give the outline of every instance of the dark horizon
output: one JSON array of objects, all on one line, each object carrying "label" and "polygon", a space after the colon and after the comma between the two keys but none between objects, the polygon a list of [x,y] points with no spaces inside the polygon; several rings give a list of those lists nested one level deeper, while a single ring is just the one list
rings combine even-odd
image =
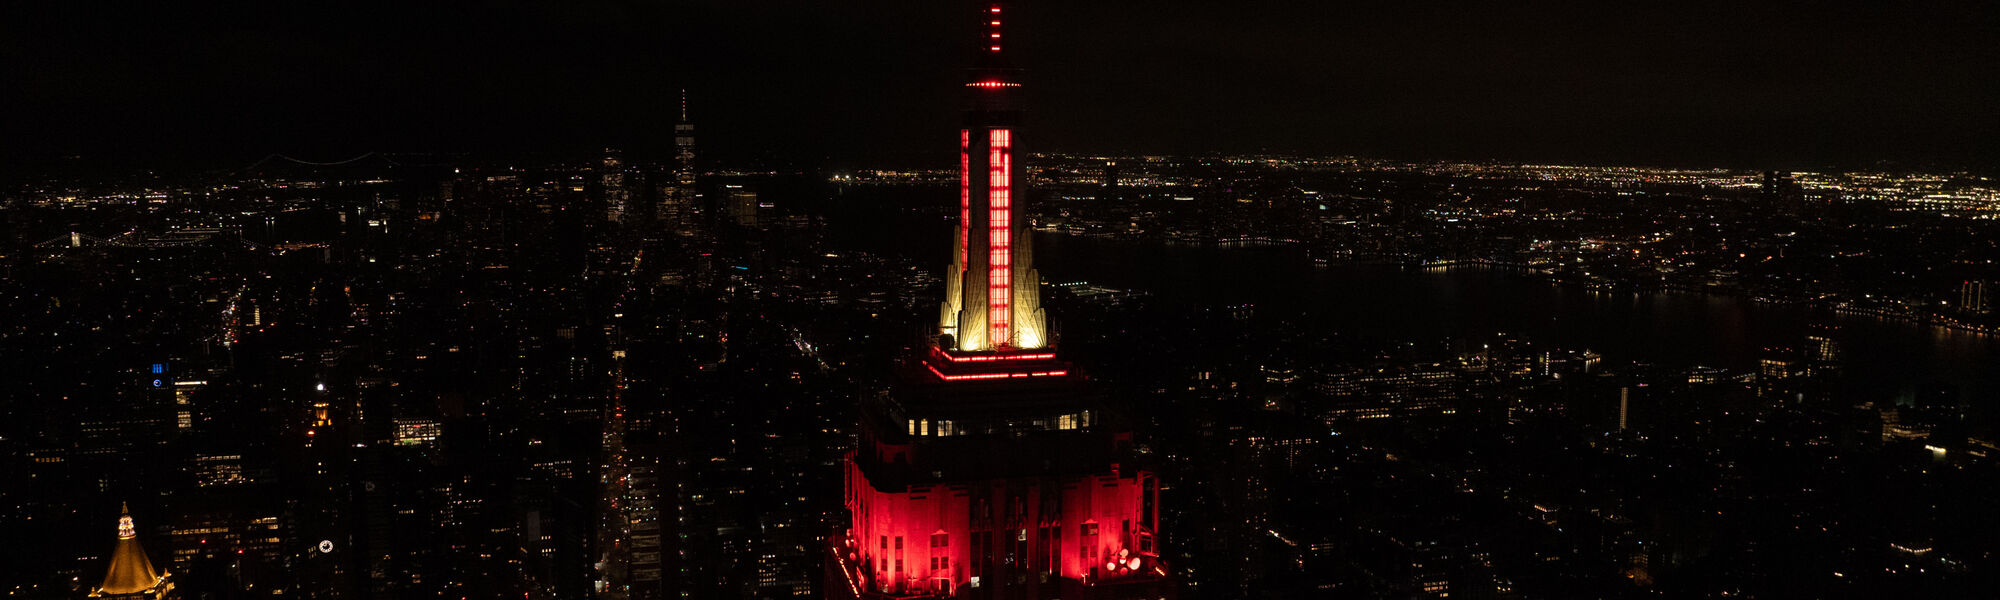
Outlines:
[{"label": "dark horizon", "polygon": [[[1391,158],[1796,169],[1894,164],[1989,171],[1997,164],[2000,88],[1990,73],[2000,62],[2000,17],[1971,2],[1917,7],[1632,7],[1537,5],[1510,9],[1268,3],[1229,7],[1118,1],[1027,5],[1030,120],[1046,134],[1031,151],[1192,155],[1258,152]],[[66,156],[125,166],[228,165],[275,153],[330,161],[366,152],[582,153],[609,145],[640,153],[669,146],[679,90],[689,89],[706,155],[721,163],[784,164],[807,167],[947,166],[953,89],[965,52],[945,52],[969,26],[957,2],[842,3],[803,5],[704,1],[665,5],[602,1],[553,5],[518,1],[481,9],[290,5],[229,11],[165,7],[10,6],[7,10],[7,160],[29,168],[60,165]]]}]

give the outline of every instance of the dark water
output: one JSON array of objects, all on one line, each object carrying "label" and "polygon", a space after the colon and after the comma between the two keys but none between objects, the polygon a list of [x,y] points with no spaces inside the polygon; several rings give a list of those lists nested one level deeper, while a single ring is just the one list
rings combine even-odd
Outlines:
[{"label": "dark water", "polygon": [[1687,293],[1634,294],[1596,292],[1553,285],[1521,274],[1476,268],[1417,270],[1372,266],[1314,267],[1299,250],[1290,248],[1195,248],[1045,234],[1036,237],[1036,261],[1048,282],[1087,281],[1105,286],[1143,290],[1171,302],[1256,304],[1259,312],[1279,311],[1318,331],[1375,338],[1420,340],[1508,332],[1567,348],[1588,348],[1604,354],[1608,362],[1646,361],[1675,366],[1704,365],[1738,370],[1753,369],[1765,347],[1801,348],[1810,325],[1834,325],[1846,359],[1845,386],[1853,400],[1906,403],[1920,392],[1956,397],[1986,421],[2000,410],[2000,338],[1857,316],[1842,316],[1803,307],[1770,305],[1742,299]]}]

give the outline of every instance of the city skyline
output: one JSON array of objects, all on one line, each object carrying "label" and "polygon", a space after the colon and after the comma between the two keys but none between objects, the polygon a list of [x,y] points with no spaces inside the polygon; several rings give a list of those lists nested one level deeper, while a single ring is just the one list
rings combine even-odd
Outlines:
[{"label": "city skyline", "polygon": [[2000,580],[2000,242],[2000,183],[1990,171],[1996,12],[1969,5],[1857,7],[1057,2],[1010,0],[856,2],[529,0],[481,6],[276,5],[245,9],[7,5],[8,88],[0,211],[0,521],[0,590],[27,599],[1082,600],[1984,597]]}]

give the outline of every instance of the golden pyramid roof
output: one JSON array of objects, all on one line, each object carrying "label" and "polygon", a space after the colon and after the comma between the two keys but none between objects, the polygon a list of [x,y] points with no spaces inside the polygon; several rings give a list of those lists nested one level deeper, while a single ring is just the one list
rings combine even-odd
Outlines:
[{"label": "golden pyramid roof", "polygon": [[165,580],[165,574],[154,569],[149,558],[137,540],[136,530],[127,507],[121,505],[121,515],[118,525],[118,540],[102,585],[90,595],[95,596],[113,596],[153,592]]}]

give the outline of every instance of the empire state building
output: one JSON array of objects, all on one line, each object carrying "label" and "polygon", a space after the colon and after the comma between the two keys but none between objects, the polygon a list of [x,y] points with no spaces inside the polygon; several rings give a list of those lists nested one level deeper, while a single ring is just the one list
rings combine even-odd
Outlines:
[{"label": "empire state building", "polygon": [[829,539],[827,594],[836,598],[1161,598],[1175,596],[1171,577],[1158,555],[1158,479],[1140,464],[1129,428],[1105,407],[1087,380],[1059,356],[1038,296],[1039,277],[1033,268],[1021,203],[1019,72],[1009,61],[1007,26],[1013,15],[1007,2],[978,3],[976,59],[963,86],[968,100],[959,134],[959,217],[935,335],[901,364],[890,392],[863,400],[859,445],[847,458],[845,503],[852,520]]}]

